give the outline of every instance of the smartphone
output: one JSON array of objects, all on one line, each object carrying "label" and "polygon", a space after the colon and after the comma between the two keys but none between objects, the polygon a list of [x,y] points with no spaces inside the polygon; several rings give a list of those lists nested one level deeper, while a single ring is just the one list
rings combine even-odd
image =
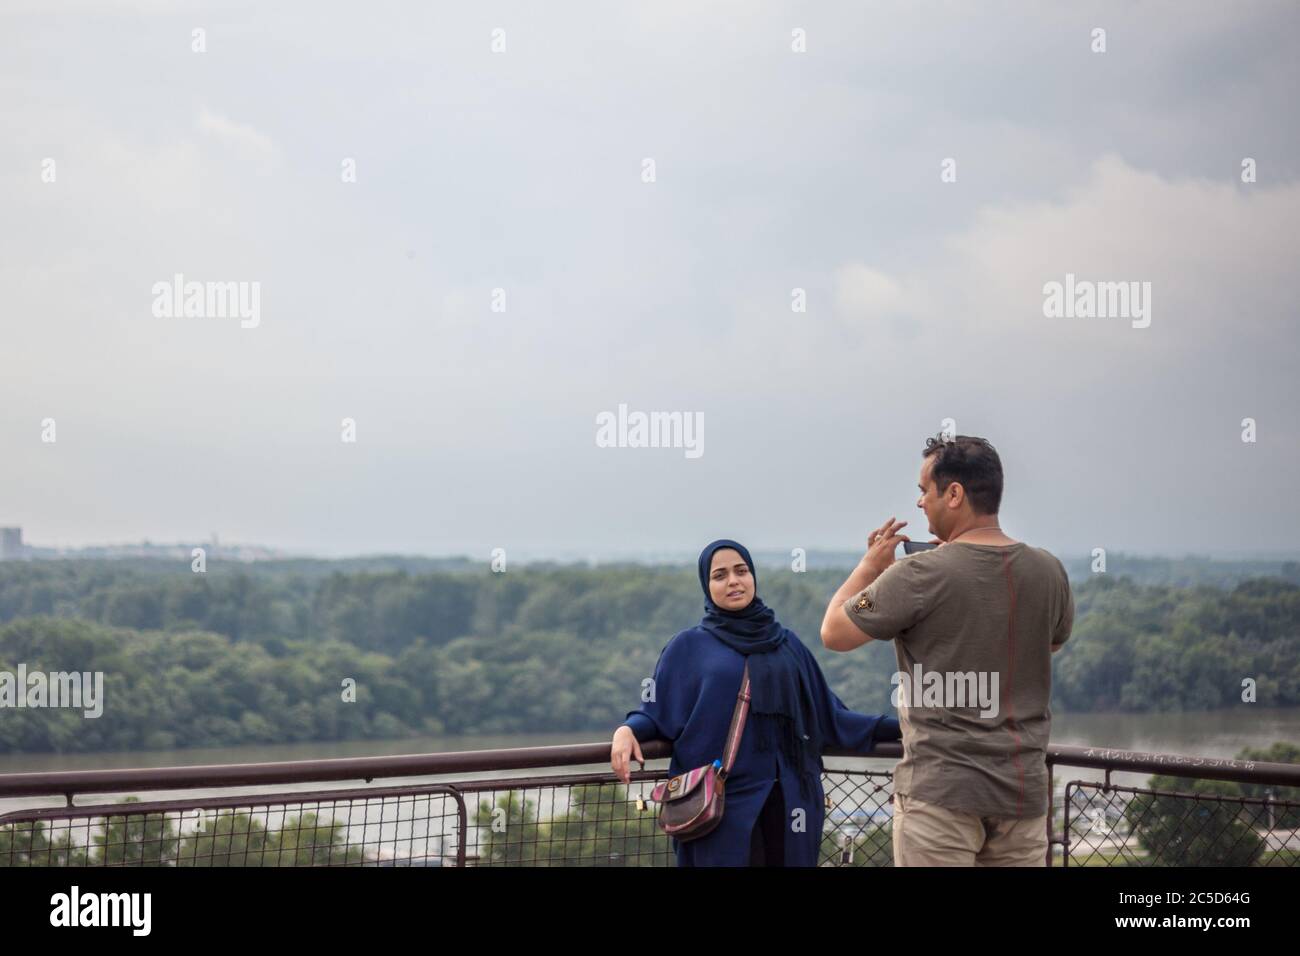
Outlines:
[{"label": "smartphone", "polygon": [[932,549],[938,547],[937,543],[913,541],[903,541],[904,553],[908,555]]}]

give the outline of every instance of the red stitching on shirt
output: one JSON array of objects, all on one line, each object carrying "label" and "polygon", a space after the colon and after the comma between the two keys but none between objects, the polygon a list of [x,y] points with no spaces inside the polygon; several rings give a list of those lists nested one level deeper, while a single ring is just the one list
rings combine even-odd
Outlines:
[{"label": "red stitching on shirt", "polygon": [[1020,737],[1015,728],[1015,720],[1013,703],[1016,597],[1007,554],[1004,550],[1002,555],[1004,571],[1006,576],[1009,595],[1008,656],[1009,662],[1007,688],[1008,716],[1007,720],[1008,731],[1012,734],[1016,749],[1012,754],[1017,769],[1019,788],[1016,819],[1022,818],[1025,782],[1023,766],[1020,759]]}]

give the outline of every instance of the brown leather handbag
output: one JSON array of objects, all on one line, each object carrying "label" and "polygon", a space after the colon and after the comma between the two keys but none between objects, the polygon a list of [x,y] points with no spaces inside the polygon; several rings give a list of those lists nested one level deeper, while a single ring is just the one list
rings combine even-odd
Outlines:
[{"label": "brown leather handbag", "polygon": [[748,660],[746,660],[741,686],[721,759],[670,778],[655,787],[651,799],[661,803],[658,824],[663,832],[681,841],[687,841],[704,836],[717,827],[721,820],[724,807],[725,781],[732,768],[746,721],[751,699]]}]

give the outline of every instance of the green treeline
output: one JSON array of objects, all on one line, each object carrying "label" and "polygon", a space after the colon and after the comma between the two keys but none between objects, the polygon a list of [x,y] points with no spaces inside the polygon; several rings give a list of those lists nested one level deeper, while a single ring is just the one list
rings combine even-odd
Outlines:
[{"label": "green treeline", "polygon": [[[104,671],[104,715],[91,720],[72,709],[0,709],[0,750],[43,752],[145,749],[302,741],[394,738],[417,734],[611,731],[638,702],[639,689],[669,637],[700,619],[702,601],[693,568],[610,565],[593,568],[524,566],[499,575],[481,568],[413,573],[385,570],[298,573],[219,564],[199,575],[182,566],[105,561],[0,563],[0,671]],[[1233,588],[1142,586],[1127,578],[1098,575],[1077,584],[1074,636],[1054,660],[1053,710],[1159,712],[1241,706],[1242,679],[1253,678],[1260,707],[1300,705],[1300,586],[1274,577],[1243,580]],[[760,570],[760,594],[817,655],[835,692],[853,709],[889,713],[893,648],[875,643],[847,655],[824,651],[817,636],[826,600],[843,578],[841,572]],[[356,680],[356,703],[343,702],[343,681]]]}]

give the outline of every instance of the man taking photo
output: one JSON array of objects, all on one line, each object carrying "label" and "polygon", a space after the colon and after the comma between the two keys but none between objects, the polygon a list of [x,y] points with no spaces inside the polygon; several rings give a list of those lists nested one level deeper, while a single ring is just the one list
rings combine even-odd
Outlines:
[{"label": "man taking photo", "polygon": [[1055,555],[1005,536],[998,520],[1004,476],[997,450],[981,437],[927,438],[920,471],[918,507],[924,511],[936,547],[894,560],[896,546],[910,539],[899,532],[907,523],[891,519],[869,536],[867,553],[829,603],[820,633],[825,647],[846,652],[872,640],[893,640],[899,671],[894,677],[904,753],[894,775],[893,848],[895,866],[1045,866],[1048,848],[1046,749],[1050,731],[1051,656],[1070,637],[1075,607],[1066,571]]}]

